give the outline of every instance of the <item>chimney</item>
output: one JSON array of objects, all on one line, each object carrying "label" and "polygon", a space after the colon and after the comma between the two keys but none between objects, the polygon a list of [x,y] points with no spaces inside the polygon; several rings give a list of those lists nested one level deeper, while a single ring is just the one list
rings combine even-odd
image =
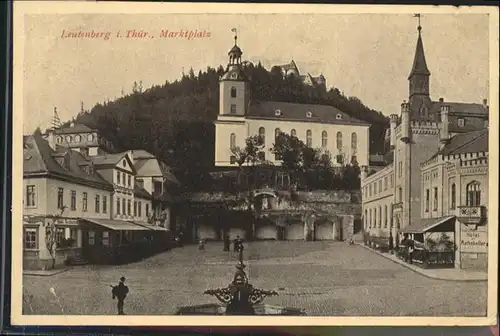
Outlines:
[{"label": "chimney", "polygon": [[56,149],[56,140],[55,133],[54,129],[48,129],[45,137],[51,149],[55,151]]},{"label": "chimney", "polygon": [[442,103],[444,102],[444,99],[443,98],[439,98],[439,102]]},{"label": "chimney", "polygon": [[483,99],[483,107],[487,108],[488,107],[488,103],[487,99]]},{"label": "chimney", "polygon": [[397,125],[398,120],[398,116],[395,114],[391,114],[390,117],[390,148],[393,149],[395,148],[396,142],[396,134],[395,129]]},{"label": "chimney", "polygon": [[407,144],[410,140],[410,105],[405,100],[401,105],[401,140]]},{"label": "chimney", "polygon": [[442,105],[440,111],[441,115],[440,140],[443,145],[447,143],[449,139],[449,105]]}]

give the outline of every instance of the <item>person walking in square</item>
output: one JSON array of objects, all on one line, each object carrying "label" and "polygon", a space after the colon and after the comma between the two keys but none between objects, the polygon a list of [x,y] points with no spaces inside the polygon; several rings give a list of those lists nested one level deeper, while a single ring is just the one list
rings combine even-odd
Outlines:
[{"label": "person walking in square", "polygon": [[117,298],[117,303],[118,315],[125,315],[123,310],[124,306],[124,301],[126,297],[129,292],[129,288],[124,283],[126,278],[122,276],[118,285],[116,286],[112,286],[112,297],[113,299]]},{"label": "person walking in square", "polygon": [[226,252],[230,251],[230,239],[229,235],[225,235],[224,238],[224,246],[223,251]]}]

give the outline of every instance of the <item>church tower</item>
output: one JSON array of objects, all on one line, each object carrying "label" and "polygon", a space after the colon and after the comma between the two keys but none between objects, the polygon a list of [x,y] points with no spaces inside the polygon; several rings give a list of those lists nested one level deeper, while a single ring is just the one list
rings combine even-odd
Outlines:
[{"label": "church tower", "polygon": [[408,78],[409,82],[409,93],[410,115],[410,120],[435,120],[435,116],[429,114],[432,103],[430,97],[430,89],[429,84],[430,76],[430,72],[427,66],[425,56],[421,33],[422,28],[419,21],[418,30],[418,36],[414,59],[412,68]]},{"label": "church tower", "polygon": [[219,115],[241,117],[245,116],[249,100],[248,95],[248,79],[243,70],[242,61],[242,52],[237,43],[236,29],[232,29],[235,34],[234,39],[234,45],[228,53],[229,61],[225,73],[220,77],[219,86],[220,96],[219,111]]}]

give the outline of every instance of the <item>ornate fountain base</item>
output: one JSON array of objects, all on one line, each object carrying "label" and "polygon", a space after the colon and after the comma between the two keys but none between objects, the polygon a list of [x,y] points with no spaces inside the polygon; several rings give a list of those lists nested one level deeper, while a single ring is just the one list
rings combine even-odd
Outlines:
[{"label": "ornate fountain base", "polygon": [[253,313],[242,313],[234,314],[228,313],[225,305],[217,304],[206,304],[202,305],[183,307],[179,308],[175,315],[242,315],[249,316],[253,315],[260,316],[264,315],[273,316],[305,316],[307,315],[303,310],[295,308],[286,307],[264,304],[258,304],[253,306]]}]

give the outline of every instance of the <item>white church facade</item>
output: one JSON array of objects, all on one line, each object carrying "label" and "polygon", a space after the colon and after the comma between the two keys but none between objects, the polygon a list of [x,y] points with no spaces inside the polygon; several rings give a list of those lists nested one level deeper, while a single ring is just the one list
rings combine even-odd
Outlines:
[{"label": "white church facade", "polygon": [[246,139],[251,136],[260,135],[264,145],[260,154],[260,159],[277,165],[281,164],[270,151],[276,135],[282,132],[295,136],[312,148],[318,148],[330,152],[334,166],[356,162],[359,166],[368,165],[369,155],[369,130],[370,124],[354,118],[332,106],[312,104],[300,104],[288,102],[266,101],[253,101],[250,95],[249,84],[250,80],[245,73],[242,64],[242,51],[237,45],[235,36],[235,44],[229,52],[229,62],[225,73],[221,76],[219,81],[220,91],[219,115],[215,123],[215,166],[222,167],[237,167],[233,149],[237,147],[244,148]]}]

